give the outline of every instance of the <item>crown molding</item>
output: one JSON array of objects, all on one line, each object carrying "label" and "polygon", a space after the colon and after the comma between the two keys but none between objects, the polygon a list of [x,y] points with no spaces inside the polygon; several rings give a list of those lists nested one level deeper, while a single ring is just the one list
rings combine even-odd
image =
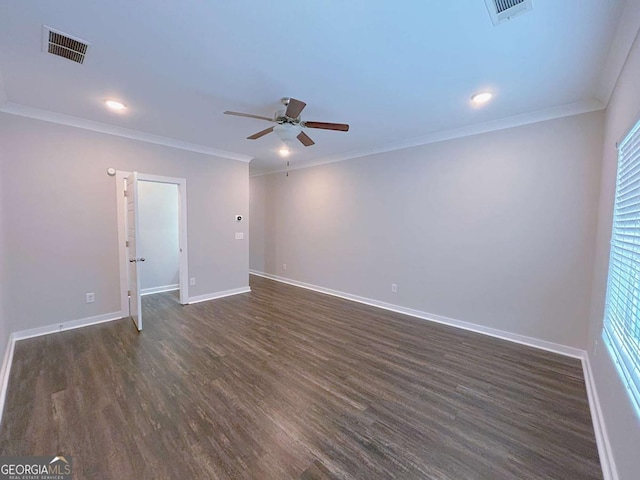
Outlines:
[{"label": "crown molding", "polygon": [[502,130],[524,125],[597,111],[606,108],[601,101],[593,99],[518,115],[444,131],[431,133],[427,135],[389,143],[383,145],[326,157],[303,164],[286,168],[281,168],[276,170],[251,173],[250,177],[254,177],[302,169],[376,154],[389,152],[449,140]]},{"label": "crown molding", "polygon": [[240,161],[247,163],[251,161],[253,157],[223,150],[203,145],[195,144],[167,137],[155,135],[135,130],[93,121],[77,117],[49,111],[10,102],[0,104],[0,112],[78,128],[111,135],[132,139],[140,141],[204,154],[219,157]]},{"label": "crown molding", "polygon": [[640,34],[640,2],[628,0],[623,8],[613,40],[605,62],[599,82],[596,91],[596,97],[603,103],[605,107],[608,106],[610,99],[632,48],[637,39]]}]

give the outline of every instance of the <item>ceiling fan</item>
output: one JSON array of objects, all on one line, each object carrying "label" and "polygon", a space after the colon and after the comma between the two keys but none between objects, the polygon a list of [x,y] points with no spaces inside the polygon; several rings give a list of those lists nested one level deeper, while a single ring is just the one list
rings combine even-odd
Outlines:
[{"label": "ceiling fan", "polygon": [[303,128],[311,128],[340,131],[349,131],[349,125],[345,124],[309,121],[304,121],[300,119],[300,114],[307,104],[294,98],[285,97],[280,100],[287,109],[277,111],[272,118],[264,116],[228,111],[223,114],[252,118],[269,121],[277,124],[247,137],[246,139],[255,140],[274,131],[282,141],[286,143],[292,141],[296,138],[306,147],[313,145],[315,143],[303,130]]}]

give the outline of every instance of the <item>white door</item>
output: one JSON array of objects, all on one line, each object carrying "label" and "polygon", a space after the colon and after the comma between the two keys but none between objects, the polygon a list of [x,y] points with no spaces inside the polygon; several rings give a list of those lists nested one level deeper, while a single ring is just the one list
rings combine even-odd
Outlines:
[{"label": "white door", "polygon": [[136,235],[138,228],[138,174],[135,172],[127,177],[126,186],[126,194],[127,216],[126,220],[127,230],[127,234],[129,277],[129,306],[130,316],[139,331],[142,331],[142,320],[139,271],[138,266],[138,262],[144,262],[145,259],[138,256],[137,248]]}]

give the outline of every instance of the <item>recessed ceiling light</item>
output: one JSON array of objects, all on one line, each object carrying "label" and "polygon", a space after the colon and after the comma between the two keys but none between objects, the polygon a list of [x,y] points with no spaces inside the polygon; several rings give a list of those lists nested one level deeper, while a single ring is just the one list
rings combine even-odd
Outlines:
[{"label": "recessed ceiling light", "polygon": [[480,105],[485,103],[492,99],[493,95],[492,93],[488,92],[482,92],[474,95],[471,98],[472,103],[477,104],[475,105]]},{"label": "recessed ceiling light", "polygon": [[115,111],[122,111],[126,109],[127,107],[122,103],[118,101],[114,100],[105,100],[105,105],[109,108]]},{"label": "recessed ceiling light", "polygon": [[288,157],[290,154],[290,152],[288,148],[286,147],[284,147],[279,150],[279,155],[282,157]]}]

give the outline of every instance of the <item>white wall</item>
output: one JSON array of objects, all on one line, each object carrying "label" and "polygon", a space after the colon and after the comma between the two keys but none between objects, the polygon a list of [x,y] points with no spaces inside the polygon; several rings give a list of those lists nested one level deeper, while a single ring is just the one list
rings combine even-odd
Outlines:
[{"label": "white wall", "polygon": [[[252,237],[251,268],[284,277],[417,310],[579,348],[586,347],[595,229],[602,142],[603,112],[596,112],[326,165],[251,179]],[[391,283],[398,284],[398,294],[391,293]]]},{"label": "white wall", "polygon": [[[613,208],[617,167],[617,156],[616,143],[623,139],[632,127],[640,118],[640,90],[639,86],[640,72],[640,42],[637,37],[615,89],[606,113],[604,147],[599,204],[597,208],[599,213],[591,310],[589,320],[589,330],[588,353],[616,465],[620,479],[637,479],[640,475],[640,418],[634,412],[624,386],[617,373],[606,347],[601,340],[609,256],[609,243],[611,235]],[[640,11],[640,4],[635,4],[635,8]]]},{"label": "white wall", "polygon": [[[7,319],[4,313],[4,299],[5,277],[4,273],[5,265],[5,261],[8,252],[6,252],[4,247],[3,212],[2,181],[0,181],[0,363],[3,361],[9,338],[11,331],[7,324]],[[3,159],[2,143],[0,143],[0,180],[3,178],[2,157]]]},{"label": "white wall", "polygon": [[265,271],[265,264],[264,266],[266,246],[265,223],[267,217],[266,210],[265,176],[255,177],[250,179],[250,220],[249,224],[250,250],[250,265],[252,269],[259,271]]},{"label": "white wall", "polygon": [[138,182],[139,230],[137,239],[140,256],[145,257],[145,262],[140,263],[141,287],[143,293],[152,289],[176,286],[179,282],[179,210],[178,185],[144,181]]},{"label": "white wall", "polygon": [[[248,212],[248,163],[239,162],[6,114],[0,114],[0,144],[2,148],[2,197],[5,207],[3,222],[5,235],[6,274],[11,280],[4,287],[5,314],[12,332],[120,311],[117,222],[116,179],[105,174],[107,167],[187,179],[189,275],[197,278],[197,284],[188,290],[191,297],[248,286],[248,241],[235,241],[234,233],[239,227],[234,220],[234,214]],[[85,304],[85,292],[96,292],[96,302]]]}]

